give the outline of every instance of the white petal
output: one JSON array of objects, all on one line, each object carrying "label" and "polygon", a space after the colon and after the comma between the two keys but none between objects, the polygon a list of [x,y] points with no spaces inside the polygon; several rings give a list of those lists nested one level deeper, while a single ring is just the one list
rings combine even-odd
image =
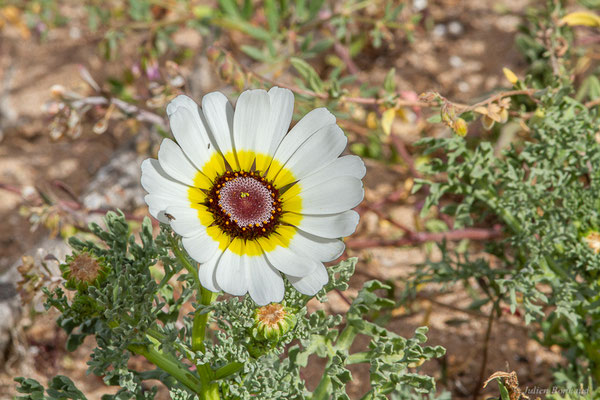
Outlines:
[{"label": "white petal", "polygon": [[270,114],[270,105],[269,96],[265,90],[257,89],[245,91],[239,96],[236,105],[233,123],[234,139],[234,146],[238,156],[238,160],[242,169],[250,169],[254,161],[254,158],[246,157],[240,152],[259,150],[262,152],[270,146],[271,134],[267,131]]},{"label": "white petal", "polygon": [[169,139],[164,139],[160,147],[158,154],[158,159],[161,167],[170,177],[189,186],[194,186],[194,179],[198,171],[190,162],[184,154],[180,147],[176,143]]},{"label": "white petal", "polygon": [[167,207],[166,212],[174,218],[169,222],[174,231],[178,234],[185,237],[195,235],[201,233],[206,232],[206,228],[200,221],[198,214],[198,210],[194,209],[188,205],[186,206],[171,206]]},{"label": "white petal", "polygon": [[299,181],[299,183],[303,189],[309,188],[338,177],[345,176],[351,176],[361,180],[364,177],[366,170],[364,163],[359,156],[352,155],[347,155],[336,159],[324,167],[304,178]]},{"label": "white petal", "polygon": [[277,185],[284,186],[292,182],[292,179],[301,179],[315,172],[334,161],[342,152],[346,146],[347,139],[342,130],[337,125],[333,124],[322,128],[304,142],[285,164],[285,168],[291,171],[293,176],[282,177],[277,179]]},{"label": "white petal", "polygon": [[163,223],[169,223],[169,219],[165,214],[166,209],[171,203],[169,198],[164,196],[152,194],[149,194],[144,197],[144,199],[149,208],[149,212],[152,216],[158,220]]},{"label": "white petal", "polygon": [[201,170],[205,164],[215,152],[214,145],[211,145],[207,131],[196,110],[194,115],[188,108],[180,107],[174,112],[170,114],[170,125],[173,132],[174,136],[186,155],[190,159],[197,169]]},{"label": "white petal", "polygon": [[201,283],[203,287],[213,292],[218,292],[222,289],[218,285],[216,279],[216,268],[219,260],[223,252],[216,252],[205,262],[201,264],[198,270],[198,275]]},{"label": "white petal", "polygon": [[312,273],[304,277],[300,278],[289,276],[288,275],[288,279],[293,286],[300,292],[306,295],[312,296],[316,294],[324,285],[328,283],[329,279],[326,269],[321,263]]},{"label": "white petal", "polygon": [[323,127],[328,125],[335,124],[335,116],[329,112],[326,108],[318,108],[311,111],[302,118],[290,131],[283,139],[277,149],[274,158],[278,160],[280,163],[284,164],[298,148],[303,143],[316,132]]},{"label": "white petal", "polygon": [[316,266],[318,262],[314,259],[310,257],[303,257],[289,248],[282,246],[278,246],[273,250],[265,253],[268,260],[276,269],[288,275],[297,276],[305,276],[311,272]]},{"label": "white petal", "polygon": [[292,92],[288,89],[276,87],[272,87],[268,93],[270,101],[270,115],[267,128],[264,137],[264,142],[269,146],[257,148],[257,150],[265,152],[273,155],[288,130],[292,119],[294,106],[294,97]]},{"label": "white petal", "polygon": [[359,221],[359,217],[358,213],[352,210],[350,210],[342,213],[326,215],[303,215],[300,223],[298,227],[306,232],[325,238],[329,238],[331,239],[349,236],[353,234]]},{"label": "white petal", "polygon": [[248,256],[241,256],[234,253],[228,249],[226,249],[218,262],[216,273],[216,280],[219,287],[225,292],[234,295],[240,296],[245,294],[248,289],[248,282],[246,276],[246,270],[248,267]]},{"label": "white petal", "polygon": [[[202,100],[202,110],[207,124],[210,128],[213,140],[222,154],[226,156],[228,152],[233,152],[233,125],[234,111],[232,105],[222,93],[218,92],[213,92],[204,96]],[[227,160],[233,163],[233,158]]]},{"label": "white petal", "polygon": [[217,252],[219,245],[219,243],[209,236],[206,231],[199,231],[191,235],[182,238],[182,244],[188,254],[198,263],[204,263],[210,260]]},{"label": "white petal", "polygon": [[184,108],[188,110],[193,114],[196,119],[195,123],[200,123],[200,117],[198,104],[194,100],[189,97],[185,95],[179,95],[171,101],[167,106],[166,111],[169,117],[176,111],[180,108]]},{"label": "white petal", "polygon": [[310,234],[301,230],[297,230],[296,233],[289,243],[289,247],[292,251],[305,257],[311,258],[319,261],[326,262],[332,261],[340,257],[345,248],[345,244],[341,240],[333,239],[327,239]]},{"label": "white petal", "polygon": [[302,200],[302,214],[332,214],[344,212],[358,205],[363,200],[364,194],[363,186],[361,180],[353,177],[338,177],[307,189],[302,189],[298,195]]},{"label": "white petal", "polygon": [[261,256],[255,256],[247,257],[248,263],[247,269],[248,291],[251,297],[258,305],[262,306],[272,302],[279,302],[283,300],[284,292],[284,285],[283,280],[279,272],[269,264],[262,254]]},{"label": "white petal", "polygon": [[148,193],[157,194],[168,197],[172,197],[175,202],[179,200],[183,202],[187,201],[189,187],[171,178],[162,168],[157,159],[147,159],[143,161],[141,166],[142,172],[141,182],[143,187]]}]

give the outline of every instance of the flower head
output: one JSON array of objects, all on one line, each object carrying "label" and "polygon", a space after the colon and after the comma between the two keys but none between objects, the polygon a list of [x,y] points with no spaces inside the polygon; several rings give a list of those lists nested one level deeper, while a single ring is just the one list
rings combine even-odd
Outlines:
[{"label": "flower head", "polygon": [[202,285],[212,291],[222,291],[235,295],[249,294],[258,305],[281,301],[284,293],[283,273],[297,290],[308,295],[315,295],[329,279],[323,263],[338,258],[345,248],[340,238],[353,234],[358,222],[358,214],[350,209],[362,202],[364,193],[361,180],[365,173],[365,166],[358,156],[340,156],[348,140],[335,122],[335,117],[324,108],[312,110],[287,133],[292,118],[294,98],[290,90],[275,87],[268,91],[252,90],[243,92],[238,99],[235,111],[225,96],[217,91],[202,98],[202,109],[187,96],[178,96],[167,107],[171,128],[177,143],[167,138],[161,144],[157,159],[147,159],[142,165],[142,184],[149,194],[145,198],[151,214],[162,222],[169,223],[174,231],[182,236],[182,244],[190,256],[200,264],[199,275]]},{"label": "flower head", "polygon": [[97,257],[84,251],[67,257],[66,262],[60,266],[63,278],[67,280],[66,287],[73,290],[84,290],[90,285],[97,285],[103,281],[108,273],[109,269],[103,257]]}]

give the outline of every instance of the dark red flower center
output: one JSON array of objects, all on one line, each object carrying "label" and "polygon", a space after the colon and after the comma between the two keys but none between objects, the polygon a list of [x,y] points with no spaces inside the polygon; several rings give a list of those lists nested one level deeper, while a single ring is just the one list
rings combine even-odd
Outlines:
[{"label": "dark red flower center", "polygon": [[270,190],[259,181],[252,177],[237,177],[225,183],[221,189],[219,194],[220,198],[218,204],[226,214],[231,215],[230,219],[240,227],[257,226],[261,226],[268,223],[274,209],[274,203]]},{"label": "dark red flower center", "polygon": [[215,224],[231,237],[241,237],[247,239],[252,239],[262,236],[269,236],[275,229],[278,224],[281,213],[281,205],[279,197],[279,191],[268,181],[257,172],[238,171],[238,172],[229,171],[216,179],[213,188],[209,191],[206,205],[215,218]]}]

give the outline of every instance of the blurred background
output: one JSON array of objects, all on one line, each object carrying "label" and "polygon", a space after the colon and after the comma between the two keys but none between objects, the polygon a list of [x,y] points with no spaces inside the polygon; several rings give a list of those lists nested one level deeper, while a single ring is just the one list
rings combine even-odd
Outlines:
[{"label": "blurred background", "polygon": [[[177,94],[184,93],[199,101],[206,92],[222,90],[233,102],[243,88],[289,86],[296,94],[295,122],[310,109],[324,105],[334,113],[349,139],[348,152],[364,157],[367,167],[365,202],[358,209],[362,217],[357,233],[347,240],[347,255],[360,257],[353,288],[374,277],[389,282],[400,290],[404,280],[420,263],[440,257],[435,243],[447,238],[449,247],[474,249],[499,234],[493,226],[453,231],[452,221],[433,210],[425,217],[419,216],[426,192],[411,193],[420,165],[428,160],[415,142],[423,137],[453,135],[451,128],[439,122],[439,114],[420,94],[434,91],[457,103],[474,104],[497,91],[512,88],[503,67],[521,77],[527,72],[542,79],[551,68],[545,57],[543,31],[535,22],[553,19],[545,13],[543,0],[239,0],[191,1],[171,0],[40,0],[20,1],[0,0],[0,273],[0,399],[15,396],[13,377],[29,375],[43,382],[57,374],[69,375],[92,400],[115,390],[104,385],[100,377],[86,375],[86,357],[94,346],[90,338],[73,354],[65,350],[65,334],[54,325],[55,314],[44,311],[40,286],[60,284],[57,263],[69,252],[64,239],[77,232],[85,234],[89,222],[98,221],[107,210],[123,209],[134,230],[147,213],[140,181],[140,161],[155,154],[161,139],[169,135],[164,106]],[[455,398],[484,398],[498,389],[479,391],[481,380],[496,371],[517,371],[521,386],[547,386],[551,380],[550,366],[563,362],[558,349],[542,347],[533,339],[521,316],[507,311],[488,333],[488,308],[477,303],[476,289],[467,282],[450,288],[432,285],[419,289],[418,295],[390,310],[389,325],[397,333],[411,336],[417,326],[430,326],[429,344],[445,346],[447,355],[423,367]],[[467,126],[470,140],[491,140],[498,149],[524,128],[515,121],[487,130],[478,121]],[[582,99],[600,92],[598,80],[585,80],[595,63],[593,58],[581,60]],[[343,313],[355,291],[330,296],[331,312]],[[351,387],[364,386],[358,369]],[[319,374],[318,368],[305,374],[308,381]],[[584,44],[596,44],[598,36],[589,36]]]}]

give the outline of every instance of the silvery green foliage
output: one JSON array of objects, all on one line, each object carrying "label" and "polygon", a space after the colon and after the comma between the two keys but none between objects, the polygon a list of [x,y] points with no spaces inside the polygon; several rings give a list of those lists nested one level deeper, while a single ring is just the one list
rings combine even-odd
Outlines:
[{"label": "silvery green foliage", "polygon": [[[480,223],[485,227],[500,222],[504,229],[505,239],[487,245],[486,251],[495,256],[493,267],[488,259],[475,259],[467,254],[450,253],[443,245],[443,259],[439,262],[430,262],[414,277],[413,288],[419,281],[432,280],[449,284],[470,278],[478,284],[484,297],[474,302],[474,308],[493,301],[497,311],[500,302],[507,302],[513,314],[517,308],[522,310],[526,322],[539,321],[542,334],[537,337],[544,346],[559,345],[569,360],[568,367],[555,377],[563,384],[587,383],[587,377],[592,377],[596,385],[600,380],[600,331],[599,282],[600,258],[584,240],[587,233],[600,229],[600,145],[598,139],[598,118],[596,109],[589,109],[571,97],[571,87],[558,87],[543,90],[535,95],[539,100],[537,110],[528,121],[529,136],[513,143],[504,151],[496,151],[487,139],[473,145],[458,137],[438,139],[429,138],[422,141],[430,154],[443,152],[445,157],[434,159],[424,171],[431,176],[445,176],[439,181],[427,182],[431,190],[425,207],[441,203],[441,211],[455,217],[455,227],[468,226]],[[444,200],[446,195],[453,195],[453,201]]]},{"label": "silvery green foliage", "polygon": [[[288,285],[284,302],[286,307],[295,312],[298,323],[277,342],[264,341],[253,335],[255,303],[248,297],[228,297],[207,305],[195,304],[195,280],[192,274],[184,272],[182,262],[192,262],[172,257],[168,249],[179,245],[177,238],[165,224],[157,237],[153,239],[151,222],[147,218],[142,225],[139,245],[132,235],[123,214],[108,213],[105,219],[106,230],[95,224],[90,228],[100,241],[71,239],[70,243],[76,251],[87,251],[104,259],[111,268],[106,280],[79,290],[69,298],[61,288],[48,293],[47,308],[57,308],[61,314],[57,322],[68,334],[67,348],[72,351],[79,346],[87,335],[95,336],[97,344],[88,363],[90,372],[103,377],[107,384],[122,387],[116,395],[105,395],[103,399],[153,399],[158,389],[143,382],[150,379],[162,382],[169,390],[171,398],[181,400],[198,398],[198,390],[191,389],[200,383],[199,376],[190,365],[209,365],[212,382],[217,382],[220,399],[348,399],[345,386],[352,378],[348,365],[362,363],[370,366],[370,384],[363,399],[383,399],[395,392],[405,397],[417,393],[431,393],[436,389],[433,378],[419,374],[417,366],[430,359],[444,354],[444,348],[422,346],[427,328],[418,328],[413,338],[406,339],[393,333],[374,321],[380,320],[380,312],[394,305],[393,301],[378,295],[389,291],[390,287],[376,281],[367,282],[354,300],[345,316],[329,315],[323,310],[308,313],[307,304],[310,298],[301,294]],[[22,399],[86,399],[68,377],[56,376],[46,389],[33,379],[17,378]],[[162,368],[145,371],[133,371],[126,366],[132,352],[140,353],[139,349],[154,349],[172,364],[180,365],[191,383],[186,384]],[[191,301],[198,313],[211,313],[204,351],[192,351],[191,334],[194,314],[181,315],[181,305]],[[328,269],[331,282],[316,296],[322,303],[327,300],[327,291],[347,289],[357,260],[350,259]],[[322,379],[314,393],[309,391],[301,374],[302,368],[312,368],[308,357],[313,354],[324,359],[325,367]],[[372,338],[363,351],[349,352],[358,333]],[[169,282],[177,273],[183,288],[177,295]],[[159,260],[164,267],[164,275],[157,278],[151,271]]]}]

